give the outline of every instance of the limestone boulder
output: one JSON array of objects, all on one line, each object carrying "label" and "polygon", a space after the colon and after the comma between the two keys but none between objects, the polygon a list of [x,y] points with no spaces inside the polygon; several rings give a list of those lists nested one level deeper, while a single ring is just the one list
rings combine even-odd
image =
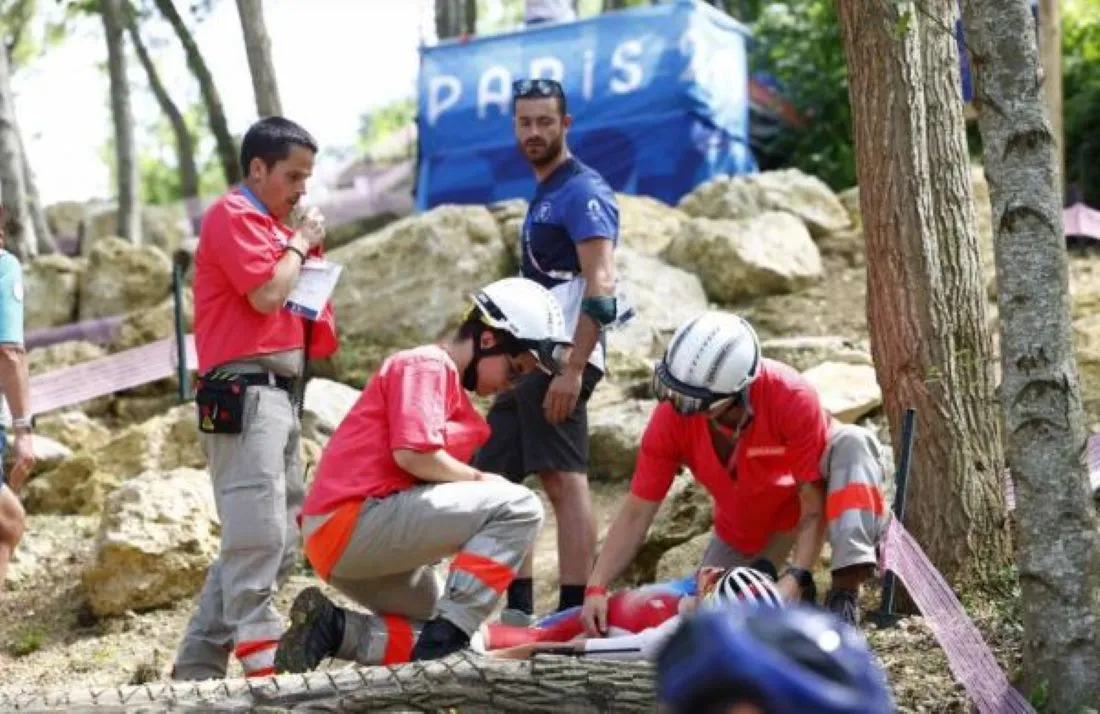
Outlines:
[{"label": "limestone boulder", "polygon": [[151,471],[142,472],[122,485],[107,498],[95,546],[94,560],[82,573],[91,611],[99,617],[168,606],[193,596],[201,589],[207,569],[216,557],[219,547],[220,525],[207,473],[196,469],[181,468],[165,472]]},{"label": "limestone boulder", "polygon": [[665,250],[664,257],[669,263],[699,276],[708,297],[715,302],[728,303],[745,298],[791,293],[804,289],[820,280],[823,268],[820,252],[804,223],[790,213],[772,211],[741,220],[717,220],[698,218],[686,222],[684,229]]},{"label": "limestone boulder", "polygon": [[665,582],[682,578],[691,575],[700,565],[704,554],[712,538],[711,533],[707,532],[696,536],[666,551],[660,558],[656,566],[655,577],[655,582]]},{"label": "limestone boulder", "polygon": [[302,438],[313,440],[323,446],[359,398],[361,391],[344,384],[324,378],[312,378],[306,386],[302,419]]},{"label": "limestone boulder", "polygon": [[812,384],[819,394],[825,409],[843,423],[853,423],[881,406],[882,396],[873,365],[836,362],[826,362],[803,372],[803,376]]},{"label": "limestone boulder", "polygon": [[761,350],[764,357],[774,359],[789,365],[800,371],[805,371],[825,362],[837,362],[850,364],[873,365],[869,343],[865,338],[855,339],[838,336],[795,336],[761,340]]},{"label": "limestone boulder", "polygon": [[146,471],[164,472],[178,468],[204,468],[206,463],[200,443],[194,404],[184,404],[139,424],[132,425],[117,434],[98,449],[78,454],[29,484],[26,491],[26,502],[29,512],[44,512],[92,514],[101,512],[107,496],[127,480]]},{"label": "limestone boulder", "polygon": [[602,408],[590,409],[588,421],[589,427],[589,477],[596,480],[629,481],[633,471],[641,438],[650,415],[657,405],[657,401],[628,399]]},{"label": "limestone boulder", "polygon": [[514,263],[496,220],[484,206],[445,205],[422,214],[400,220],[375,233],[327,254],[331,260],[345,267],[332,299],[343,339],[405,347],[436,339],[462,319],[465,296],[482,285],[514,272]]},{"label": "limestone boulder", "polygon": [[512,259],[518,267],[522,259],[522,228],[528,206],[528,202],[522,199],[510,199],[490,205],[487,207],[497,222],[503,239]]},{"label": "limestone boulder", "polygon": [[161,304],[171,293],[172,267],[169,257],[163,250],[152,245],[135,246],[118,238],[108,237],[96,242],[90,251],[87,268],[80,288],[79,311],[82,320],[123,314]]},{"label": "limestone boulder", "polygon": [[78,311],[77,303],[81,278],[84,268],[83,262],[57,253],[35,258],[24,265],[24,308],[25,330],[30,331],[69,324],[74,321]]},{"label": "limestone boulder", "polygon": [[700,535],[709,533],[713,523],[713,504],[709,493],[693,479],[690,473],[684,472],[676,477],[667,495],[659,508],[652,525],[630,568],[622,579],[625,584],[645,584],[655,582],[657,565],[663,555],[671,549]]},{"label": "limestone boulder", "polygon": [[620,246],[624,246],[644,255],[659,256],[680,232],[687,217],[683,212],[652,197],[641,195],[616,194],[620,215]]},{"label": "limestone boulder", "polygon": [[94,360],[104,356],[108,353],[102,346],[86,341],[69,341],[32,349],[27,353],[29,370],[31,375],[45,374],[56,370]]},{"label": "limestone boulder", "polygon": [[772,211],[786,211],[799,218],[816,237],[851,228],[851,219],[849,213],[833,191],[820,179],[793,168],[740,176],[724,176],[707,181],[681,199],[678,207],[689,216],[716,219],[747,219]]},{"label": "limestone boulder", "polygon": [[[142,205],[141,210],[141,227],[143,244],[157,247],[169,255],[178,248],[185,239],[191,235],[191,229],[182,203],[166,205]],[[98,209],[89,215],[87,240],[93,245],[101,240],[118,236],[117,210],[112,207]]]},{"label": "limestone boulder", "polygon": [[[125,315],[120,325],[118,334],[109,347],[116,352],[137,347],[166,338],[175,338],[175,299],[170,296],[152,307],[131,312]],[[193,327],[193,303],[190,289],[182,292],[182,313],[184,334],[191,332]]]},{"label": "limestone boulder", "polygon": [[112,435],[109,429],[101,423],[91,418],[81,411],[73,410],[44,415],[37,420],[36,433],[52,439],[75,452],[86,451],[94,451],[109,441]]}]

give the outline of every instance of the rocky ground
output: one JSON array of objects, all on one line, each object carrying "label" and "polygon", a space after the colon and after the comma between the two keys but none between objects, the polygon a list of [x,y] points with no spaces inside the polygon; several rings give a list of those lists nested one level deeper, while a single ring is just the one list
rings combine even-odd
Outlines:
[{"label": "rocky ground", "polygon": [[[175,409],[171,379],[122,394],[93,400],[64,415],[49,415],[40,428],[43,463],[24,492],[31,524],[0,597],[0,688],[107,687],[165,677],[206,567],[216,552],[218,527],[189,406]],[[613,374],[598,388],[591,406],[592,490],[603,530],[626,489],[641,430],[653,402],[647,388],[649,365],[678,323],[710,305],[724,305],[752,319],[765,343],[765,354],[787,361],[813,381],[833,415],[886,432],[867,337],[864,253],[856,191],[835,195],[819,182],[793,172],[775,172],[747,180],[706,184],[675,209],[644,198],[622,197],[623,242],[618,259],[619,274],[638,306],[641,320],[610,339]],[[455,296],[513,270],[523,201],[491,207],[446,207],[394,224],[333,251],[330,257],[346,266],[335,305],[345,343],[307,393],[303,454],[310,465],[380,357],[393,348],[431,340],[457,318]],[[134,248],[101,238],[86,259],[43,258],[28,267],[28,305],[35,305],[34,327],[126,312],[122,325],[109,339],[31,351],[35,375],[170,336],[173,316],[167,258],[157,247]],[[934,638],[918,616],[887,629],[865,626],[870,642],[886,667],[902,712],[967,712],[966,700]],[[709,501],[682,475],[678,480],[624,584],[679,577],[699,558],[710,524]],[[1093,254],[1070,253],[1071,294],[1085,407],[1093,430],[1100,429],[1100,267]],[[1019,665],[1021,639],[1016,591],[1007,585],[1002,596],[985,601],[963,594],[965,605],[1011,678]],[[556,603],[556,530],[551,516],[536,545],[538,608],[547,613]],[[278,605],[285,613],[297,592],[317,580],[302,566],[279,594]],[[987,273],[991,246],[984,182],[974,175]],[[878,606],[874,587],[865,596],[867,610]]]}]

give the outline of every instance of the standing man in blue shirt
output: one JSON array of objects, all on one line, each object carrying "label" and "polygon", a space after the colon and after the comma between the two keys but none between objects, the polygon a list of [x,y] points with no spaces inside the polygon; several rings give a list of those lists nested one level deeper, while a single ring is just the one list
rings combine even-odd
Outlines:
[{"label": "standing man in blue shirt", "polygon": [[[518,483],[531,473],[538,473],[554,511],[557,523],[559,562],[559,610],[583,604],[585,584],[594,561],[597,532],[587,481],[588,451],[587,401],[604,374],[606,347],[603,330],[615,322],[619,311],[615,295],[614,250],[618,242],[619,212],[614,192],[599,174],[572,156],[566,145],[566,133],[571,124],[561,83],[548,79],[518,80],[513,87],[514,128],[518,147],[531,165],[538,182],[522,228],[522,276],[541,283],[555,294],[562,306],[567,328],[573,332],[573,348],[560,360],[565,369],[557,376],[531,375],[496,399],[487,417],[493,434],[474,459],[478,469],[499,473]],[[509,624],[529,624],[533,619],[532,561],[530,554],[509,589],[502,620]]]},{"label": "standing man in blue shirt", "polygon": [[24,344],[24,289],[21,265],[16,257],[4,249],[3,221],[5,212],[0,208],[0,405],[5,398],[12,414],[13,446],[14,457],[12,471],[6,482],[3,470],[3,455],[8,437],[0,424],[0,585],[5,581],[10,558],[25,530],[25,514],[16,493],[20,489],[34,464],[32,437],[32,419],[29,412],[29,376]]}]

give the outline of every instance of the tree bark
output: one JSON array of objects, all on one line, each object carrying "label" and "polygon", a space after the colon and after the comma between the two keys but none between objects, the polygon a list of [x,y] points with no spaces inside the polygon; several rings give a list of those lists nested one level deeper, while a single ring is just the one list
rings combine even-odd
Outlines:
[{"label": "tree bark", "polygon": [[258,116],[262,117],[283,115],[275,72],[271,55],[271,41],[266,29],[261,0],[237,0],[237,6],[243,34],[256,103]]},{"label": "tree bark", "polygon": [[42,255],[56,253],[57,249],[56,241],[46,217],[45,208],[37,188],[37,183],[28,156],[22,130],[16,121],[16,129],[22,162],[23,175],[27,198],[28,209],[35,234],[37,238],[38,253]]},{"label": "tree bark", "polygon": [[526,661],[488,659],[468,654],[458,654],[439,660],[386,667],[357,667],[256,680],[235,679],[203,686],[192,682],[158,682],[104,689],[12,694],[0,692],[0,704],[6,711],[18,703],[23,710],[91,710],[101,707],[116,711],[124,707],[141,707],[156,702],[208,710],[226,707],[272,711],[295,710],[355,712],[425,712],[460,711],[464,714],[507,712],[534,714],[655,712],[657,708],[652,665],[640,662],[584,661],[571,658],[542,656]]},{"label": "tree bark", "polygon": [[1039,43],[1040,55],[1043,72],[1043,88],[1055,143],[1055,150],[1060,196],[1064,196],[1065,182],[1065,160],[1063,100],[1062,43],[1060,0],[1039,0],[1038,5]]},{"label": "tree bark", "polygon": [[1023,603],[1025,675],[1029,686],[1049,685],[1049,711],[1072,712],[1097,704],[1100,687],[1100,531],[1083,456],[1086,446],[1081,393],[1075,359],[1068,290],[1068,272],[1060,200],[1057,193],[1056,142],[1044,100],[1035,35],[1020,28],[1032,28],[1029,5],[1023,0],[967,0],[964,4],[964,31],[968,42],[992,208],[1001,332],[1002,395],[1006,455],[1015,485],[1019,572]]},{"label": "tree bark", "polygon": [[107,41],[111,105],[115,136],[118,202],[117,217],[117,235],[134,244],[142,244],[140,213],[139,177],[129,85],[127,75],[125,49],[124,45],[125,9],[122,0],[101,0],[101,12]]},{"label": "tree bark", "polygon": [[154,0],[158,9],[172,27],[179,39],[185,52],[188,66],[198,82],[216,144],[216,148],[227,183],[231,186],[240,182],[242,177],[237,148],[230,132],[222,103],[212,76],[193,37],[175,7],[173,0]]},{"label": "tree bark", "polygon": [[6,248],[21,260],[26,260],[37,255],[38,247],[35,228],[28,209],[28,198],[26,190],[22,149],[15,112],[13,91],[11,85],[11,71],[7,52],[0,53],[0,198],[6,210],[4,230],[6,234]]},{"label": "tree bark", "polygon": [[126,26],[137,56],[145,72],[155,99],[169,121],[175,138],[180,189],[180,194],[183,199],[194,198],[199,195],[199,177],[194,155],[194,140],[183,116],[164,85],[141,37],[135,11],[127,2],[126,15]]},{"label": "tree bark", "polygon": [[922,7],[942,26],[933,29],[920,19],[914,3],[889,0],[838,0],[838,13],[845,39],[861,204],[867,245],[868,313],[873,357],[896,449],[900,444],[901,417],[908,406],[917,408],[918,423],[905,524],[943,575],[957,587],[981,586],[987,576],[1010,565],[1010,548],[1003,501],[1001,449],[995,422],[991,340],[986,318],[976,225],[963,130],[957,54],[942,27],[951,27],[950,0],[929,0]]}]

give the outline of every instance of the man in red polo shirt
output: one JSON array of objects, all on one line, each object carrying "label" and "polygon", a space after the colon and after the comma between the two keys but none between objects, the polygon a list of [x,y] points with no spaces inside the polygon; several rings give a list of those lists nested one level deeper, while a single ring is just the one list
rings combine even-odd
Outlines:
[{"label": "man in red polo shirt", "polygon": [[313,325],[307,354],[305,320],[283,307],[308,254],[319,253],[324,234],[322,219],[315,210],[308,213],[295,231],[286,221],[304,194],[317,150],[316,142],[302,127],[281,117],[268,117],[251,126],[241,143],[241,163],[245,181],[218,199],[204,215],[195,259],[194,328],[200,376],[195,387],[200,435],[210,470],[221,527],[221,553],[208,571],[197,609],[186,629],[172,672],[173,679],[192,680],[225,677],[230,651],[239,659],[247,677],[272,674],[274,651],[283,630],[283,620],[272,601],[295,561],[298,533],[297,517],[304,495],[299,450],[300,428],[294,394],[307,357],[324,357],[335,351],[336,339],[330,306]]},{"label": "man in red polo shirt", "polygon": [[823,605],[851,623],[859,621],[858,592],[860,584],[874,573],[877,545],[888,517],[882,489],[886,466],[881,445],[867,429],[838,423],[826,413],[815,390],[796,370],[778,361],[762,358],[756,334],[745,319],[715,310],[698,316],[678,328],[654,374],[653,388],[659,400],[644,433],[629,493],[611,527],[588,584],[582,618],[590,635],[600,634],[606,627],[606,587],[630,563],[680,468],[686,466],[711,495],[714,503],[714,535],[703,557],[702,566],[731,567],[764,557],[778,567],[792,560],[776,584],[786,600],[817,599],[811,573],[827,537],[831,547],[832,583]]}]

